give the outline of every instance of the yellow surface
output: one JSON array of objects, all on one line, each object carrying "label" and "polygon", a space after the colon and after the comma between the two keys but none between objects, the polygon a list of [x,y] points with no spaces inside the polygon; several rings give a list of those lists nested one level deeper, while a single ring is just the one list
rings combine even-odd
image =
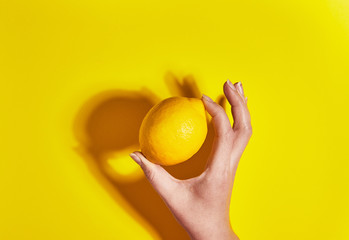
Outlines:
[{"label": "yellow surface", "polygon": [[146,156],[148,160],[161,165],[166,166],[178,164],[191,158],[196,153],[197,153],[205,141],[207,133],[207,123],[205,107],[201,99],[196,98],[178,97],[172,97],[165,99],[153,107],[144,118],[139,131],[139,143],[142,153]]},{"label": "yellow surface", "polygon": [[[0,0],[0,142],[1,149],[0,172],[0,239],[158,239],[160,235],[166,237],[180,232],[171,218],[144,180],[136,165],[127,161],[126,154],[137,146],[135,139],[141,119],[154,103],[177,92],[169,82],[189,76],[191,84],[195,81],[200,91],[214,98],[222,94],[222,84],[228,78],[232,81],[242,81],[252,116],[253,136],[243,156],[237,173],[231,206],[231,218],[234,229],[242,240],[255,239],[349,239],[348,109],[349,99],[349,5],[347,0],[324,0],[202,1],[57,1],[22,1]],[[182,177],[192,174],[191,169],[183,168]],[[115,113],[115,108],[124,115],[121,119]],[[181,95],[192,94],[187,88]]]}]

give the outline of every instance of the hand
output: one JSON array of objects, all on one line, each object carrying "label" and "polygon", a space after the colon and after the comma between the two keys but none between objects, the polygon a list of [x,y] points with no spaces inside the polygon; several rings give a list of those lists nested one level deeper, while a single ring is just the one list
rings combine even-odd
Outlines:
[{"label": "hand", "polygon": [[141,152],[134,152],[129,155],[140,165],[149,181],[162,198],[177,220],[185,229],[192,239],[200,240],[213,239],[218,239],[222,240],[229,239],[239,239],[233,231],[230,224],[229,213],[230,200],[232,191],[235,174],[239,161],[248,142],[252,134],[251,120],[249,111],[247,107],[247,98],[245,98],[241,82],[233,84],[228,80],[223,86],[224,92],[231,106],[231,110],[234,121],[233,128],[231,125],[224,109],[208,97],[203,95],[202,99],[207,111],[212,117],[215,133],[213,148],[209,157],[205,171],[200,175],[191,179],[181,180],[177,179],[172,176],[162,167],[147,160]]}]

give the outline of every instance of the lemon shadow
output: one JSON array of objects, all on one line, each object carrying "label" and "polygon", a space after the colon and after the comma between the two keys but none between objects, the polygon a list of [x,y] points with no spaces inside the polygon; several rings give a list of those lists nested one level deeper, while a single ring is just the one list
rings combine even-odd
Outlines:
[{"label": "lemon shadow", "polygon": [[[142,120],[151,107],[161,100],[149,90],[144,88],[138,91],[112,90],[100,93],[85,102],[77,114],[73,127],[74,134],[80,145],[75,149],[86,163],[89,170],[112,198],[149,232],[153,237],[167,240],[190,239],[189,236],[175,219],[162,200],[146,179],[143,174],[135,178],[116,177],[106,163],[110,154],[120,152],[124,155],[139,148],[138,133]],[[205,168],[207,158],[210,152],[214,135],[214,130],[209,122],[208,129],[208,134],[202,147],[195,155],[186,162],[173,166],[166,167],[166,170],[179,179],[185,179],[199,175]],[[191,97],[202,97],[199,89],[193,77],[189,76],[179,79],[169,72],[165,76],[165,81],[172,95]],[[219,102],[223,103],[224,99],[220,97]],[[128,157],[129,162],[133,160]]]}]

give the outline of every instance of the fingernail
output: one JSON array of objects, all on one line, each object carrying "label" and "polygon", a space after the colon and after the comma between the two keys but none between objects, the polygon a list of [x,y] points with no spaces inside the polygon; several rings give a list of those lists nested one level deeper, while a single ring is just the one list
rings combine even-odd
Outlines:
[{"label": "fingernail", "polygon": [[129,154],[132,159],[139,165],[141,164],[141,160],[135,153],[131,153]]},{"label": "fingernail", "polygon": [[244,91],[242,85],[241,81],[240,83],[239,81],[237,85],[238,85],[238,90],[242,97],[243,95],[244,97]]},{"label": "fingernail", "polygon": [[233,90],[237,90],[236,89],[232,82],[228,79],[227,82],[228,86]]},{"label": "fingernail", "polygon": [[202,98],[207,101],[209,102],[213,102],[213,100],[211,98],[204,94],[202,94]]}]

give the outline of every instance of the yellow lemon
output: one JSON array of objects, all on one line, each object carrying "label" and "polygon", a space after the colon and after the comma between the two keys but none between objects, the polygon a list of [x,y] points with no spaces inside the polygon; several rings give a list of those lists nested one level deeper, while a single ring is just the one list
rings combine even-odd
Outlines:
[{"label": "yellow lemon", "polygon": [[144,118],[140,128],[139,137],[140,145],[142,153],[151,161],[154,163],[162,165],[174,165],[186,161],[198,151],[205,140],[207,133],[206,111],[202,101],[196,98],[176,97],[171,97],[162,101],[153,107]]}]

